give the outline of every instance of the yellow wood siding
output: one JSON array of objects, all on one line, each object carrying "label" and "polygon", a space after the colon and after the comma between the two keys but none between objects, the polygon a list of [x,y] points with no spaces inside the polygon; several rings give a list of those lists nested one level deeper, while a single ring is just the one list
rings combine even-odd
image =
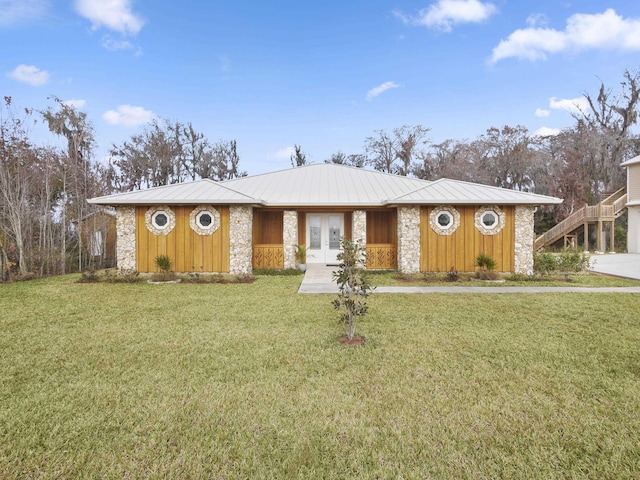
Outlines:
[{"label": "yellow wood siding", "polygon": [[496,271],[506,272],[514,270],[515,210],[512,206],[500,207],[505,215],[505,226],[497,235],[483,235],[475,226],[474,216],[480,206],[457,206],[456,208],[460,214],[460,227],[451,235],[440,235],[433,231],[429,223],[429,216],[434,207],[421,207],[421,271],[428,272],[448,272],[452,267],[458,272],[471,272],[476,270],[475,259],[480,253],[485,253],[497,261]]},{"label": "yellow wood siding", "polygon": [[173,230],[167,235],[156,235],[148,230],[145,223],[145,217],[148,207],[136,207],[136,254],[137,270],[141,272],[154,272],[158,270],[155,264],[155,258],[159,255],[167,255],[173,261],[173,267],[176,272],[229,272],[229,208],[225,206],[214,206],[220,215],[220,227],[211,235],[199,235],[190,228],[189,217],[195,206],[171,206],[176,218],[176,224]]},{"label": "yellow wood siding", "polygon": [[366,237],[367,269],[393,269],[397,268],[397,212],[394,208],[393,210],[371,210],[366,212],[366,224],[367,228]]}]

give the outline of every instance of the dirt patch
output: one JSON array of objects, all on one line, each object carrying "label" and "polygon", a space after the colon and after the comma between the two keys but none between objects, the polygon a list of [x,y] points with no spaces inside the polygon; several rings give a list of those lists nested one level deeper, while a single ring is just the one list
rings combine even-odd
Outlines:
[{"label": "dirt patch", "polygon": [[347,335],[344,335],[338,338],[338,342],[341,344],[350,346],[355,345],[364,345],[365,341],[365,337],[363,336],[355,336],[350,340],[349,340]]}]

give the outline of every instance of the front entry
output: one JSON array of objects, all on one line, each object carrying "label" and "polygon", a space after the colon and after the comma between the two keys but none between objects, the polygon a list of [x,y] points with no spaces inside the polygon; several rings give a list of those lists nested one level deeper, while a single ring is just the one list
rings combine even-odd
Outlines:
[{"label": "front entry", "polygon": [[344,233],[344,214],[336,213],[330,214],[307,214],[306,222],[307,226],[307,263],[335,264],[339,263],[336,257],[340,250],[340,241]]}]

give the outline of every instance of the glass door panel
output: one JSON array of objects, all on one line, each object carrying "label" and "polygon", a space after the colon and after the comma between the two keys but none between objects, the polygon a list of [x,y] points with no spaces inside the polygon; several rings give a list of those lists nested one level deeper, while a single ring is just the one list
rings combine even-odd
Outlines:
[{"label": "glass door panel", "polygon": [[340,240],[342,236],[342,215],[329,215],[328,221],[329,227],[329,250],[336,250],[340,249]]},{"label": "glass door panel", "polygon": [[318,215],[309,215],[309,244],[308,248],[312,250],[320,250],[322,247],[322,216]]}]

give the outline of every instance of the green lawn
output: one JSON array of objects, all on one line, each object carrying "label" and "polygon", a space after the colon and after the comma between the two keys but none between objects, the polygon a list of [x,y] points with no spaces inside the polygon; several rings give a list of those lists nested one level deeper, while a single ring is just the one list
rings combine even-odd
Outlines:
[{"label": "green lawn", "polygon": [[335,340],[344,332],[331,305],[332,295],[296,295],[301,277],[259,277],[255,283],[223,285],[76,284],[77,275],[0,286],[0,478],[447,478],[640,478],[640,296],[631,294],[390,295],[376,293],[369,298],[370,313],[357,327],[368,340],[364,347],[342,347]]},{"label": "green lawn", "polygon": [[600,274],[586,273],[572,274],[567,278],[563,275],[529,277],[525,275],[520,276],[507,274],[497,276],[505,282],[500,283],[486,282],[481,280],[477,280],[473,274],[459,274],[458,280],[453,282],[447,280],[447,273],[425,273],[404,275],[394,271],[370,271],[369,275],[372,284],[378,286],[471,286],[475,287],[482,286],[488,287],[497,286],[503,287],[508,286],[577,287],[623,287],[640,286],[640,281],[632,279],[609,276]]}]

